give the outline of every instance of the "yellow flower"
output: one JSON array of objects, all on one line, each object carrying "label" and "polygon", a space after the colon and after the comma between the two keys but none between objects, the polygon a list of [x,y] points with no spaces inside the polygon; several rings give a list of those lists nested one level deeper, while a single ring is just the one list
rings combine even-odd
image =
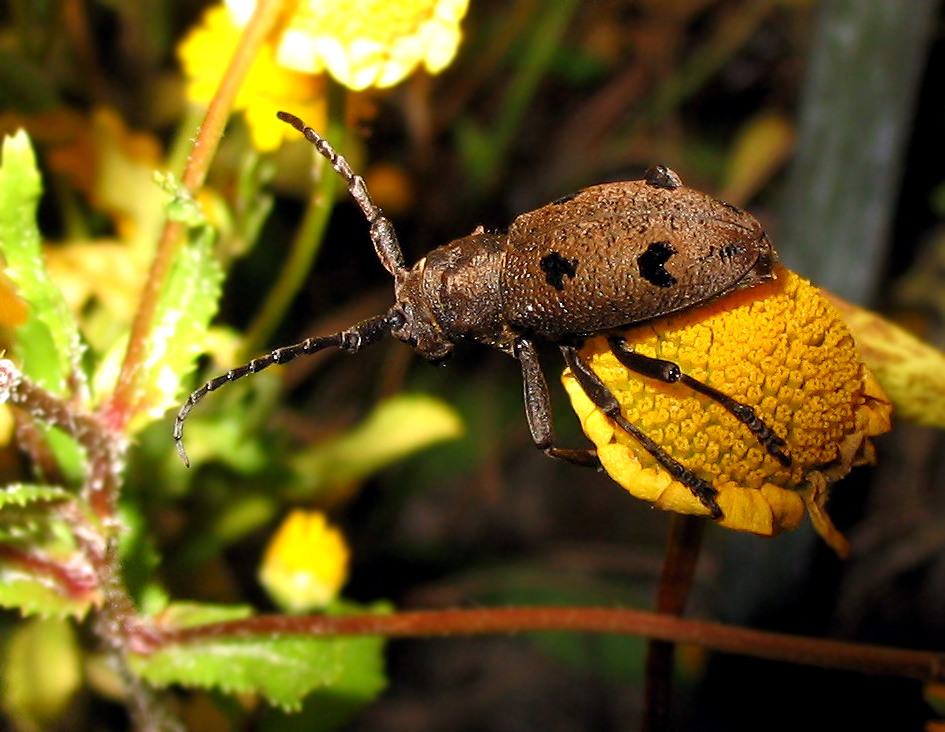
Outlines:
[{"label": "yellow flower", "polygon": [[[254,61],[237,95],[234,107],[243,110],[256,147],[263,151],[277,149],[285,137],[297,138],[297,133],[276,118],[276,111],[289,108],[319,130],[325,128],[324,77],[291,70],[278,63],[275,57],[275,48],[267,43]],[[187,97],[197,104],[207,104],[214,96],[240,38],[241,28],[225,5],[217,5],[206,9],[200,24],[185,37],[177,49],[183,72],[187,78]]]},{"label": "yellow flower", "polygon": [[[873,461],[872,437],[889,429],[890,403],[857,352],[853,339],[837,312],[811,284],[780,266],[775,280],[754,288],[739,291],[691,311],[655,321],[622,333],[630,349],[643,355],[675,361],[686,374],[750,406],[787,444],[785,450],[793,462],[788,468],[768,453],[743,423],[713,400],[679,383],[667,384],[633,374],[614,357],[604,336],[589,339],[580,352],[621,403],[622,413],[682,465],[712,483],[723,515],[720,525],[767,536],[798,526],[806,507],[818,532],[841,554],[846,551],[846,541],[833,526],[824,509],[829,484],[843,477],[854,465]],[[567,369],[562,380],[583,426],[608,474],[630,493],[669,511],[702,515],[710,513],[686,486],[672,478],[650,453],[596,409]]]},{"label": "yellow flower", "polygon": [[296,509],[289,514],[271,540],[266,550],[259,574],[260,581],[277,604],[289,612],[302,612],[325,606],[336,597],[347,578],[349,552],[342,534],[328,524],[324,514],[316,511],[305,511]]},{"label": "yellow flower", "polygon": [[[328,73],[351,90],[362,90],[368,87],[384,88],[399,83],[422,63],[431,74],[441,71],[454,57],[460,38],[459,24],[466,11],[468,0],[298,0],[285,21],[276,47],[275,58],[279,65],[309,74]],[[255,0],[225,0],[237,21],[245,23],[253,11]]]}]

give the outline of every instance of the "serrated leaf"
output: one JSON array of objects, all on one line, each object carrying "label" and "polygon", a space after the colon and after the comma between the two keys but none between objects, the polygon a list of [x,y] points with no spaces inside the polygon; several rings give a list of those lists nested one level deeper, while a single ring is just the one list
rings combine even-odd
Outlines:
[{"label": "serrated leaf", "polygon": [[4,546],[0,543],[0,607],[19,610],[21,615],[62,618],[71,616],[80,619],[84,617],[93,604],[99,604],[100,596],[93,586],[86,585],[85,591],[66,591],[62,584],[57,582],[54,576],[30,571],[8,557]]},{"label": "serrated leaf", "polygon": [[[100,600],[93,570],[76,546],[69,521],[62,515],[60,503],[75,501],[68,492],[57,486],[14,484],[0,490],[0,606],[19,609],[23,615],[62,616],[84,617],[90,606]],[[80,504],[74,503],[69,509],[74,511]]]},{"label": "serrated leaf", "polygon": [[143,426],[148,421],[162,417],[167,409],[178,405],[180,399],[181,379],[193,369],[197,359],[204,350],[203,343],[210,321],[217,309],[223,275],[222,270],[212,251],[215,232],[202,216],[198,207],[182,188],[176,190],[167,208],[167,216],[188,226],[188,242],[178,255],[158,304],[149,342],[144,371],[132,431]]},{"label": "serrated leaf", "polygon": [[306,480],[306,495],[346,485],[362,478],[414,452],[437,442],[457,437],[462,433],[463,424],[456,411],[444,401],[430,396],[417,394],[400,394],[381,402],[364,422],[339,437],[320,444],[300,454],[292,463],[294,470]]},{"label": "serrated leaf", "polygon": [[264,717],[261,728],[281,732],[329,732],[338,728],[345,723],[366,705],[378,697],[386,686],[387,682],[384,665],[384,639],[377,637],[348,639],[341,648],[340,674],[328,687],[314,690],[304,699],[301,710],[287,717],[274,711]]},{"label": "serrated leaf", "polygon": [[0,511],[7,506],[23,507],[34,502],[43,502],[67,500],[71,499],[72,495],[60,486],[48,485],[14,484],[10,484],[0,488]]},{"label": "serrated leaf", "polygon": [[21,131],[4,139],[0,169],[0,252],[6,264],[6,274],[18,287],[18,295],[30,305],[27,323],[16,329],[15,351],[24,373],[41,386],[57,394],[65,393],[68,383],[85,383],[78,365],[82,353],[78,328],[60,292],[48,277],[41,251],[41,240],[36,221],[36,213],[41,187],[35,156],[26,133]]},{"label": "serrated leaf", "polygon": [[[265,697],[269,702],[286,710],[298,710],[306,696],[316,690],[340,694],[352,699],[371,699],[383,686],[383,676],[380,671],[383,643],[381,638],[329,638],[298,635],[239,637],[214,634],[211,638],[166,646],[150,654],[133,654],[130,659],[133,670],[150,683],[161,687],[176,684],[197,688],[216,689],[229,694],[256,693]],[[178,619],[188,628],[196,618],[214,618],[211,622],[242,617],[246,608],[209,607],[190,604]],[[172,606],[172,613],[179,612],[179,606]]]}]

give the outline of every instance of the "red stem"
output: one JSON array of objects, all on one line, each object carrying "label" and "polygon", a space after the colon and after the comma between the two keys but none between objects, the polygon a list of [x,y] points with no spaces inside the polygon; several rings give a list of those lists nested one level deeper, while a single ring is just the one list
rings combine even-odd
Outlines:
[{"label": "red stem", "polygon": [[133,648],[142,653],[154,652],[167,645],[196,643],[227,639],[271,637],[275,635],[425,637],[554,631],[606,633],[640,636],[669,642],[694,644],[712,650],[819,667],[945,683],[945,654],[818,639],[727,626],[638,610],[577,607],[506,608],[418,611],[402,612],[390,615],[312,616],[265,615],[247,619],[174,630],[160,629],[132,641]]},{"label": "red stem", "polygon": [[[680,617],[685,609],[690,593],[704,533],[705,518],[675,513],[671,521],[666,554],[656,600],[656,612]],[[644,707],[642,727],[643,732],[661,732],[669,728],[669,717],[676,644],[654,639],[648,645],[646,660]]]}]

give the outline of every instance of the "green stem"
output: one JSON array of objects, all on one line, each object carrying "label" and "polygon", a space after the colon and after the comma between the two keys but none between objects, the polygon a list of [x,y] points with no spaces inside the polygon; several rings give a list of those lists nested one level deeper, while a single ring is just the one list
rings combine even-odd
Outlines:
[{"label": "green stem", "polygon": [[[309,199],[304,216],[288,257],[266,301],[250,327],[242,347],[240,361],[248,360],[263,349],[274,331],[283,320],[287,311],[306,279],[321,246],[334,204],[339,181],[325,159],[313,150],[316,169],[316,185]],[[335,85],[329,85],[328,112],[327,128],[323,136],[337,148],[342,147],[345,130],[343,104],[344,92]]]}]

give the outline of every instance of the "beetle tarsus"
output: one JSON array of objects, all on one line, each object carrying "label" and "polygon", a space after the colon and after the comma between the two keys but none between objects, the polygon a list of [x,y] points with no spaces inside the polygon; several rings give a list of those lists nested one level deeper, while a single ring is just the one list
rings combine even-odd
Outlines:
[{"label": "beetle tarsus", "polygon": [[716,500],[718,492],[709,482],[694,473],[673,458],[661,447],[641,430],[627,420],[622,414],[620,405],[617,399],[599,377],[580,356],[576,348],[572,346],[562,346],[561,350],[572,373],[590,400],[622,429],[629,434],[667,470],[674,478],[688,487],[693,494],[709,511],[713,519],[718,520],[723,518],[723,513]]}]

